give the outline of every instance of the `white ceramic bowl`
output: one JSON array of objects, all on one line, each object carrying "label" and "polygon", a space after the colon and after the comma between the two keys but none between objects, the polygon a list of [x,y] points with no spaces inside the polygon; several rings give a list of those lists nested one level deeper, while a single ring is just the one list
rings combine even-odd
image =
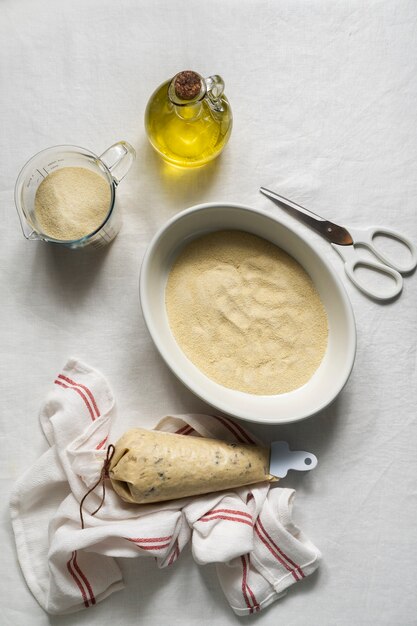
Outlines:
[{"label": "white ceramic bowl", "polygon": [[[183,211],[167,222],[156,234],[149,245],[142,263],[140,279],[140,299],[145,322],[157,348],[171,370],[192,392],[217,409],[230,415],[254,422],[275,424],[293,422],[313,415],[331,403],[344,386],[349,376],[354,362],[356,346],[356,335],[354,318],[350,302],[341,281],[324,259],[306,240],[268,214],[243,205],[225,204],[202,204]],[[185,244],[209,231],[232,229],[250,232],[274,243],[295,258],[306,270],[312,279],[326,308],[329,326],[328,346],[322,362],[310,380],[303,386],[288,393],[276,395],[254,395],[226,388],[211,380],[188,359],[178,345],[170,329],[165,306],[165,289],[168,275],[174,261]]]}]

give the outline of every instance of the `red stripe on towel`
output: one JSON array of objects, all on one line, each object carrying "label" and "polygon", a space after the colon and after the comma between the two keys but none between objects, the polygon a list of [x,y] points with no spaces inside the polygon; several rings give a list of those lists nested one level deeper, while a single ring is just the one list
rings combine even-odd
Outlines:
[{"label": "red stripe on towel", "polygon": [[[171,543],[172,535],[168,536],[162,537],[148,537],[144,538],[142,537],[130,538],[126,537],[127,540],[134,543],[137,547],[143,550],[157,550],[168,547]],[[152,545],[146,545],[150,543]]]},{"label": "red stripe on towel", "polygon": [[237,429],[247,441],[247,442],[251,444],[256,445],[254,440],[251,437],[247,431],[239,424],[238,423],[228,419],[229,418],[224,418],[224,420]]},{"label": "red stripe on towel", "polygon": [[85,395],[78,387],[70,386],[65,384],[59,380],[55,380],[54,383],[63,387],[67,389],[71,389],[77,392],[83,400],[88,410],[93,421],[96,419],[93,411],[89,403],[88,399]]},{"label": "red stripe on towel", "polygon": [[252,521],[252,517],[249,513],[237,510],[227,509],[212,509],[206,513],[203,517],[206,517],[213,514],[214,513],[229,513],[235,515],[240,515],[248,518]]},{"label": "red stripe on towel", "polygon": [[190,425],[186,424],[186,425],[179,429],[180,430],[175,431],[175,434],[188,434],[194,430]]},{"label": "red stripe on towel", "polygon": [[[246,587],[250,594],[256,611],[260,611],[260,606],[254,594],[247,581],[247,576],[246,579]],[[249,571],[250,560],[250,556],[248,553],[247,556],[248,569]]]},{"label": "red stripe on towel", "polygon": [[250,602],[247,593],[247,581],[246,583],[247,575],[247,565],[244,557],[242,554],[241,558],[242,566],[242,585],[241,583],[242,594],[244,598],[246,604],[249,610],[250,615],[251,613],[252,615],[254,611],[253,607]]},{"label": "red stripe on towel", "polygon": [[227,421],[223,418],[215,415],[211,416],[216,419],[224,425],[234,436],[240,443],[246,443],[246,441],[240,436],[239,431],[234,429],[233,427],[233,423]]},{"label": "red stripe on towel", "polygon": [[67,569],[77,585],[81,593],[85,607],[89,609],[89,604],[85,590],[81,582],[76,575],[73,569],[72,568],[71,562],[75,556],[75,552],[72,552],[72,555],[70,559],[67,563]]},{"label": "red stripe on towel", "polygon": [[105,444],[107,442],[108,436],[107,436],[96,446],[96,450],[98,450],[102,448]]},{"label": "red stripe on towel", "polygon": [[264,527],[259,516],[257,522],[265,536],[269,541],[272,545],[286,561],[296,569],[302,578],[306,577],[298,564],[297,564],[281,550],[267,532]]},{"label": "red stripe on towel", "polygon": [[224,515],[214,515],[206,518],[204,516],[199,519],[198,521],[203,522],[209,522],[215,519],[220,519],[228,521],[233,521],[243,523],[249,525],[252,529],[253,525],[251,521],[237,517],[228,516]]},{"label": "red stripe on towel", "polygon": [[162,542],[170,540],[172,538],[172,534],[171,536],[161,537],[135,538],[125,538],[131,541],[136,542],[151,543]]},{"label": "red stripe on towel", "polygon": [[179,548],[178,540],[177,538],[175,545],[175,549],[172,554],[169,560],[168,564],[169,566],[173,564],[178,557],[180,553]]},{"label": "red stripe on towel", "polygon": [[278,561],[279,563],[285,567],[285,569],[291,573],[297,582],[299,580],[298,576],[295,571],[286,564],[273,549],[269,544],[265,538],[261,535],[259,530],[257,526],[255,526],[255,531],[258,536],[260,539],[271,553]]},{"label": "red stripe on towel", "polygon": [[145,550],[149,551],[153,550],[157,550],[168,547],[170,544],[170,542],[164,544],[152,545],[143,545],[139,544],[136,542],[134,542],[137,547],[142,550]]},{"label": "red stripe on towel", "polygon": [[84,583],[88,591],[92,605],[96,604],[96,600],[91,586],[90,583],[85,575],[80,568],[77,562],[77,552],[75,551],[74,553],[73,564],[76,571],[79,575]]},{"label": "red stripe on towel", "polygon": [[75,382],[66,376],[62,374],[58,374],[58,378],[63,380],[71,385],[76,386],[74,387],[79,387],[85,391],[91,401],[93,407],[96,413],[96,417],[100,417],[100,412],[96,403],[94,396],[89,388],[83,384]]}]

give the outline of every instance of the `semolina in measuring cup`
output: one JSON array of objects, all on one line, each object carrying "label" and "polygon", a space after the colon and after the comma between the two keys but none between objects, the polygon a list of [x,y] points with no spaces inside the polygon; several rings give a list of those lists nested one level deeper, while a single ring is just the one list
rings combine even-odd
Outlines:
[{"label": "semolina in measuring cup", "polygon": [[[124,141],[120,141],[109,148],[99,156],[88,150],[80,147],[68,145],[55,146],[44,150],[38,153],[27,162],[19,174],[15,188],[15,202],[24,236],[30,240],[41,240],[65,246],[73,249],[89,246],[100,248],[112,241],[120,230],[121,222],[120,212],[116,205],[116,190],[119,183],[128,172],[136,156],[134,148],[128,143]],[[84,168],[93,172],[103,178],[109,184],[110,200],[107,214],[104,220],[93,232],[87,233],[78,239],[70,240],[55,239],[44,233],[36,218],[35,207],[35,199],[38,188],[42,182],[49,174],[66,167]]]}]

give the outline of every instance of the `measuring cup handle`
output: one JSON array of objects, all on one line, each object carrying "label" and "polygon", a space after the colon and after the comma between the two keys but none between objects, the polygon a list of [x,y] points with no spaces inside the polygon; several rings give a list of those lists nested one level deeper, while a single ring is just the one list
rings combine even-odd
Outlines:
[{"label": "measuring cup handle", "polygon": [[133,147],[127,141],[120,141],[108,148],[99,158],[111,173],[117,186],[124,177],[125,177],[136,157],[136,153]]}]

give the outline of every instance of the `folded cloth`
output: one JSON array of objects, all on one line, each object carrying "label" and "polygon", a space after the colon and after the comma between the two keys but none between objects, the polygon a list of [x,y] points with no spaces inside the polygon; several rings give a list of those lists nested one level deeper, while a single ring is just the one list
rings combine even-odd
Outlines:
[{"label": "folded cloth", "polygon": [[[51,614],[68,613],[90,607],[124,586],[120,570],[114,557],[154,557],[159,567],[172,566],[190,540],[194,559],[198,564],[216,563],[219,582],[234,612],[240,616],[257,612],[282,596],[288,587],[313,572],[318,567],[320,552],[290,520],[294,491],[262,483],[235,490],[150,505],[128,504],[120,499],[107,481],[104,501],[97,514],[91,515],[102,503],[102,485],[98,485],[87,497],[83,506],[84,529],[80,523],[80,501],[99,479],[110,442],[110,429],[115,415],[113,395],[107,382],[101,374],[78,361],[71,360],[57,377],[41,411],[40,421],[50,447],[16,484],[11,497],[11,515],[19,562],[28,585],[40,605]],[[185,435],[218,438],[231,442],[258,443],[252,435],[239,424],[223,416],[183,415],[166,417],[156,425],[156,429]]]}]

